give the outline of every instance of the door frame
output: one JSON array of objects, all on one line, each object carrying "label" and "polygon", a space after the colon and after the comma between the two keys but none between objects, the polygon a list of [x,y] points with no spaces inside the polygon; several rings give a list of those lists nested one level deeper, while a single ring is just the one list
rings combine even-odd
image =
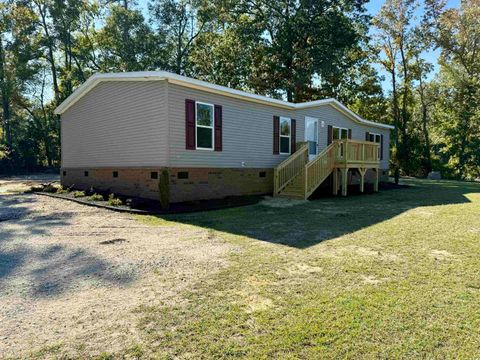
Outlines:
[{"label": "door frame", "polygon": [[316,144],[317,142],[316,154],[311,156],[309,152],[309,159],[310,161],[316,157],[319,153],[319,119],[314,117],[306,116],[305,117],[305,126],[304,137],[304,141],[308,141],[307,136],[307,124],[309,121],[313,121],[317,123],[316,130],[317,133],[316,134],[317,139]]}]

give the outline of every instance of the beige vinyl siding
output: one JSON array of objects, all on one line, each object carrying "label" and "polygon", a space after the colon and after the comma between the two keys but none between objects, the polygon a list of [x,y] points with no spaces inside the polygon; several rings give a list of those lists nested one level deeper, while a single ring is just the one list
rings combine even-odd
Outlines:
[{"label": "beige vinyl siding", "polygon": [[[328,138],[328,125],[350,129],[352,130],[352,139],[355,140],[365,141],[367,132],[375,133],[384,135],[383,159],[380,164],[381,169],[388,169],[389,165],[389,155],[390,133],[390,129],[383,129],[358,123],[335,108],[329,105],[319,106],[319,107],[297,110],[296,109],[297,118],[302,120],[303,128],[304,125],[305,116],[319,119],[319,137],[318,135],[320,151],[327,146]],[[322,128],[322,121],[324,122],[324,126]]]},{"label": "beige vinyl siding", "polygon": [[168,165],[168,122],[166,101],[167,97],[167,90],[166,81],[116,81],[114,82],[104,82],[99,84],[64,113],[61,117],[62,167],[66,168],[91,167],[109,167],[122,166],[143,167],[150,166],[155,167]]},{"label": "beige vinyl siding", "polygon": [[[168,97],[170,128],[170,167],[206,167],[241,168],[243,162],[246,168],[271,168],[289,156],[273,154],[273,115],[295,118],[294,111],[252,102],[184,87],[179,85],[169,84]],[[222,138],[223,142],[223,150],[219,152],[204,150],[185,150],[185,99],[190,99],[222,106],[223,118]],[[304,139],[303,124],[297,120],[297,139]]]},{"label": "beige vinyl siding", "polygon": [[[161,81],[110,81],[100,83],[65,112],[62,116],[61,126],[62,140],[62,167],[66,168],[93,167],[158,167],[165,166],[190,168],[194,167],[213,168],[273,168],[289,156],[285,155],[273,155],[273,116],[296,118],[297,134],[297,141],[304,141],[304,122],[306,116],[319,118],[319,136],[320,150],[327,146],[327,125],[339,126],[352,129],[352,139],[365,140],[366,131],[384,134],[384,157],[381,163],[382,170],[388,168],[390,130],[357,123],[338,110],[328,105],[305,109],[291,110],[197,90]],[[222,131],[223,151],[218,152],[206,150],[185,150],[185,98],[223,106],[223,127]]]},{"label": "beige vinyl siding", "polygon": [[[232,168],[241,167],[244,161],[246,167],[273,167],[285,159],[287,155],[273,155],[273,115],[284,116],[296,119],[297,141],[304,141],[305,116],[319,118],[319,139],[320,151],[327,146],[327,129],[329,125],[352,129],[352,139],[364,141],[366,131],[384,135],[384,155],[381,165],[382,169],[388,169],[389,149],[389,138],[390,130],[379,128],[358,123],[338,110],[329,105],[325,105],[312,108],[296,110],[287,110],[276,107],[209,93],[177,85],[169,84],[168,97],[170,128],[170,165],[174,167],[228,167]],[[223,109],[223,151],[219,152],[200,150],[185,150],[185,99],[221,105]],[[320,125],[324,120],[324,128]]]}]

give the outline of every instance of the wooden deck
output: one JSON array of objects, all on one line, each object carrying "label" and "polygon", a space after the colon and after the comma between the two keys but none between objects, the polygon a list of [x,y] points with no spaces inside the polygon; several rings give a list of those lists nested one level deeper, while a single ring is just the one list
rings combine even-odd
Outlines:
[{"label": "wooden deck", "polygon": [[277,166],[274,172],[274,196],[284,196],[296,198],[306,199],[333,173],[333,193],[337,194],[341,187],[343,197],[347,195],[348,169],[357,169],[361,176],[360,191],[364,191],[365,172],[369,169],[374,169],[376,174],[374,185],[375,191],[378,191],[379,172],[379,144],[371,142],[351,140],[343,140],[335,141],[326,148],[311,161],[308,161],[308,143],[300,143],[296,146],[298,150],[283,162]]}]

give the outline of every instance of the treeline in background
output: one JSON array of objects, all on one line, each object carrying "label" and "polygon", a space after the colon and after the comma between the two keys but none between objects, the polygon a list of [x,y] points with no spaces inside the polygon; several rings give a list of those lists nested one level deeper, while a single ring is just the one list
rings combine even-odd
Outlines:
[{"label": "treeline in background", "polygon": [[[1,94],[0,172],[32,171],[60,165],[60,125],[54,109],[94,72],[166,70],[218,84],[296,102],[334,97],[367,119],[395,125],[392,138],[391,174],[423,176],[432,170],[441,171],[444,177],[470,179],[479,178],[480,172],[480,0],[463,0],[459,8],[447,8],[442,0],[386,0],[377,16],[369,16],[365,8],[366,0],[153,0],[140,2],[129,0],[0,0],[0,90]],[[439,54],[437,71],[425,55],[433,51]]]}]

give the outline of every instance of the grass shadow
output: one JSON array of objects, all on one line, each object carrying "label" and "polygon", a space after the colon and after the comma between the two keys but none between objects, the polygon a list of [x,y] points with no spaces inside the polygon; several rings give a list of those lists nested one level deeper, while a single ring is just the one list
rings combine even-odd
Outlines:
[{"label": "grass shadow", "polygon": [[163,219],[245,236],[259,240],[302,249],[388,220],[408,210],[420,207],[467,203],[471,201],[464,195],[471,193],[480,193],[480,184],[463,182],[449,181],[404,180],[410,187],[402,189],[388,190],[377,193],[358,196],[321,198],[310,201],[301,201],[278,199],[267,200],[255,205],[245,207],[200,213],[158,216]]}]

